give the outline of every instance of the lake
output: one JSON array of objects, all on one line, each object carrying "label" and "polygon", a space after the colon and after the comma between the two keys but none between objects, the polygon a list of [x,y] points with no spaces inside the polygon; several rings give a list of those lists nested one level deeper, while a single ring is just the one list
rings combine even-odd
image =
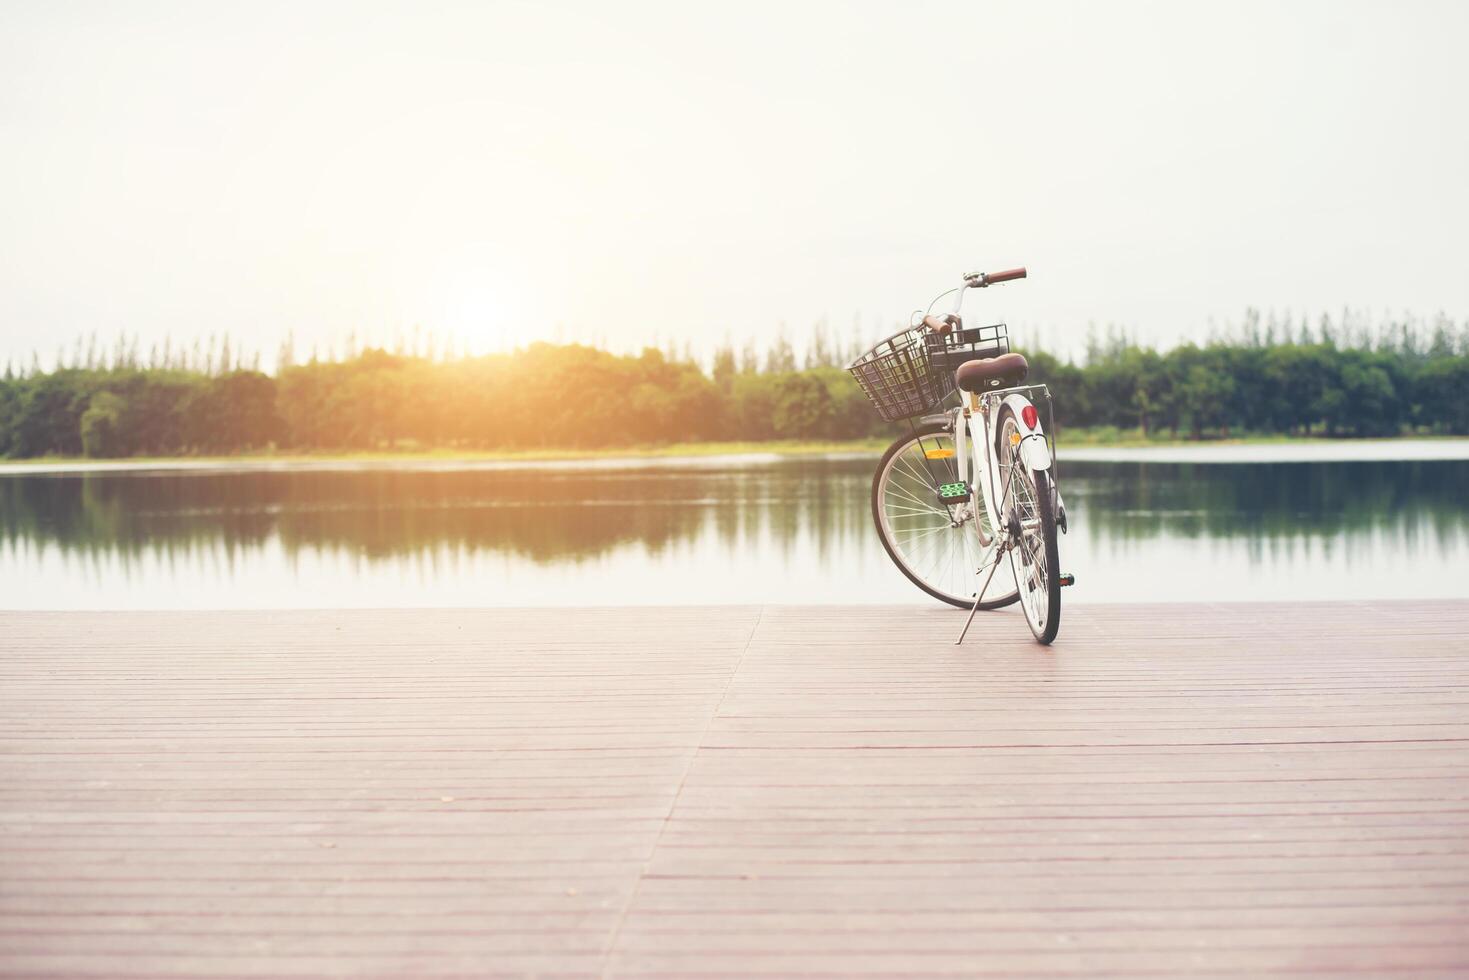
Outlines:
[{"label": "lake", "polygon": [[[38,466],[0,469],[0,609],[49,609],[929,602],[890,564],[871,527],[868,492],[876,457],[751,458],[526,466],[438,463],[237,466],[196,464],[144,469]],[[1280,447],[1247,447],[1169,455],[1166,451],[1079,450],[1061,459],[1061,483],[1072,531],[1061,539],[1062,568],[1078,576],[1066,602],[1469,597],[1469,450],[1457,443],[1362,444],[1293,463]]]}]

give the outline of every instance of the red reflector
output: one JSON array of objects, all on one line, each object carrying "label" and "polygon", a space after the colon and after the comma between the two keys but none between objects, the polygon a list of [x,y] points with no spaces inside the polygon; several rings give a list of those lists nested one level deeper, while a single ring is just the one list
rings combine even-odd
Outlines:
[{"label": "red reflector", "polygon": [[1038,424],[1038,413],[1036,409],[1033,405],[1026,405],[1022,410],[1022,419],[1026,427],[1030,429],[1035,429]]}]

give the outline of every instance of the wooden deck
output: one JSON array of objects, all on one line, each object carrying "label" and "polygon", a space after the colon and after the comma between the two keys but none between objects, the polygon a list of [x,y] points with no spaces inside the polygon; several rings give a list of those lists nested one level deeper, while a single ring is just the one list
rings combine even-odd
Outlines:
[{"label": "wooden deck", "polygon": [[963,617],[937,609],[793,608],[0,615],[0,973],[15,976],[175,977],[804,974],[1464,976],[1469,970],[1469,602],[1243,606],[1069,607],[1055,648],[1036,648],[1016,613],[982,616],[964,648],[949,645]]}]

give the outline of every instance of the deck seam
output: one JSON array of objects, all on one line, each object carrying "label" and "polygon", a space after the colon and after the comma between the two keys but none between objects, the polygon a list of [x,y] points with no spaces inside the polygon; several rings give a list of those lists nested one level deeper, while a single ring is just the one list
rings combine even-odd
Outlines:
[{"label": "deck seam", "polygon": [[711,710],[680,775],[676,790],[627,899],[615,922],[603,954],[599,975],[605,979],[610,976],[611,962],[621,936],[622,929],[636,901],[643,882],[648,876],[664,835],[681,798],[689,774],[725,702],[762,621],[766,606],[757,607],[756,619],[745,642],[736,657],[719,698]]}]

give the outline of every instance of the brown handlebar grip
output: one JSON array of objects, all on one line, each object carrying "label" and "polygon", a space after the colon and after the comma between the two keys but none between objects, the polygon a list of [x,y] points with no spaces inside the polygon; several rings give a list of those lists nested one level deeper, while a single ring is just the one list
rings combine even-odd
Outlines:
[{"label": "brown handlebar grip", "polygon": [[1022,279],[1027,277],[1027,270],[1023,267],[1017,268],[994,273],[989,273],[985,274],[984,279],[986,284],[1008,281],[1018,279]]},{"label": "brown handlebar grip", "polygon": [[943,335],[949,333],[953,326],[944,319],[930,315],[926,315],[923,320],[923,325],[935,333]]}]

